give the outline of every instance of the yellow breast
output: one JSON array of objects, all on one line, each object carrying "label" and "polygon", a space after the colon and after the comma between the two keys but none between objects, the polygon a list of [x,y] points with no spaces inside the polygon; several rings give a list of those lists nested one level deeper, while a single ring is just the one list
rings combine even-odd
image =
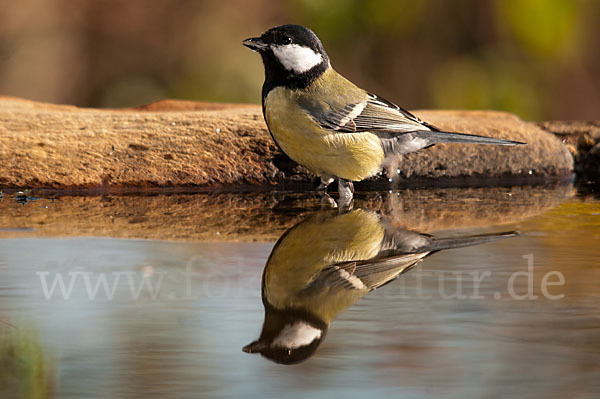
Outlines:
[{"label": "yellow breast", "polygon": [[314,173],[319,176],[328,175],[354,181],[360,181],[375,174],[379,171],[384,160],[384,154],[379,138],[371,133],[338,133],[320,127],[307,111],[300,107],[294,99],[292,90],[285,88],[279,87],[270,91],[265,101],[265,118],[270,131],[277,143],[288,156]]}]

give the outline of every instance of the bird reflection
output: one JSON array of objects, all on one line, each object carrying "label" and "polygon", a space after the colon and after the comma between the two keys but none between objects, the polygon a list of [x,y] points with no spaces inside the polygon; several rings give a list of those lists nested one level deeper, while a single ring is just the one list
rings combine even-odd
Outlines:
[{"label": "bird reflection", "polygon": [[412,268],[426,257],[437,251],[480,244],[516,235],[516,232],[448,238],[436,238],[429,235],[394,227],[387,218],[369,210],[358,209],[340,214],[333,211],[321,211],[307,218],[284,233],[273,248],[264,270],[262,278],[262,299],[265,310],[265,319],[259,339],[244,347],[243,351],[247,353],[257,353],[277,363],[290,364],[301,362],[312,356],[325,337],[329,326],[339,313],[369,292],[391,281]]}]

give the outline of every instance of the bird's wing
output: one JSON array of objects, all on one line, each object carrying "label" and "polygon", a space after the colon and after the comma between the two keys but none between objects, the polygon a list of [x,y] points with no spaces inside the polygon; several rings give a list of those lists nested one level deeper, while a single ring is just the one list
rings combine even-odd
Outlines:
[{"label": "bird's wing", "polygon": [[427,235],[400,229],[385,238],[380,251],[374,258],[362,260],[338,262],[323,268],[313,281],[308,288],[315,287],[338,287],[346,289],[354,289],[370,291],[387,283],[414,267],[417,263],[432,253],[443,250],[478,245],[516,236],[518,232],[511,231],[496,233],[457,237],[437,238]]},{"label": "bird's wing", "polygon": [[438,129],[431,125],[423,121],[402,108],[371,93],[367,93],[367,99],[361,102],[348,104],[342,107],[333,107],[327,112],[319,114],[311,114],[323,128],[341,132],[351,133],[358,132],[375,132],[379,131],[392,132],[407,132],[429,130],[437,131]]},{"label": "bird's wing", "polygon": [[383,285],[409,270],[428,254],[428,252],[422,253],[405,254],[369,260],[344,262],[330,265],[322,270],[307,289],[314,288],[317,286],[324,286],[331,288],[337,287],[347,289],[353,289],[370,291]]},{"label": "bird's wing", "polygon": [[[321,127],[330,131],[345,133],[355,133],[368,132],[377,135],[382,141],[383,148],[386,155],[394,154],[398,155],[416,151],[440,143],[494,144],[511,146],[525,144],[523,142],[470,134],[442,131],[436,127],[423,121],[402,108],[371,93],[364,92],[364,100],[357,102],[344,102],[343,100],[351,97],[341,95],[342,99],[335,104],[328,103],[326,107],[317,107],[309,103],[304,108]],[[324,108],[328,111],[320,111]]]}]

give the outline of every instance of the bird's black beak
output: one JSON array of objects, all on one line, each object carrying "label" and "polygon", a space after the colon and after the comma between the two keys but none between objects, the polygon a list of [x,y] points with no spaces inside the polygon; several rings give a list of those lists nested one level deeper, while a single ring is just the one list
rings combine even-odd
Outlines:
[{"label": "bird's black beak", "polygon": [[246,353],[260,353],[264,348],[265,350],[266,345],[258,341],[254,341],[243,348],[242,351]]},{"label": "bird's black beak", "polygon": [[241,43],[245,46],[253,50],[254,51],[258,51],[264,50],[268,48],[268,45],[259,37],[255,37],[257,38],[250,38],[246,39]]}]

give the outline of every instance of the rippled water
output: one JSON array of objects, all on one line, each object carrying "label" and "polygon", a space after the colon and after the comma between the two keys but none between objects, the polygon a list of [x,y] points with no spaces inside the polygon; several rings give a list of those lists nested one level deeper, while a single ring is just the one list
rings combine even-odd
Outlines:
[{"label": "rippled water", "polygon": [[[319,196],[308,194],[250,194],[75,197],[46,198],[21,204],[6,194],[0,204],[0,397],[15,397],[270,397],[315,398],[339,394],[345,397],[499,397],[600,397],[600,202],[596,197],[575,193],[571,186],[407,190],[391,193],[359,194],[352,213],[323,209]],[[413,253],[399,245],[400,239],[413,243],[434,237],[458,237],[514,231],[521,231],[519,236],[431,254],[410,269]],[[263,299],[274,317],[265,325],[275,338],[262,340],[278,343],[281,356],[295,356],[296,365],[282,365],[256,353],[243,353],[242,348],[260,338],[265,314]],[[405,268],[409,270],[371,293],[361,292],[348,276],[358,276],[364,284],[383,284]],[[319,335],[315,348],[298,356],[298,344]],[[394,236],[395,253],[381,253],[382,238]],[[308,276],[320,276],[322,284],[303,291]],[[312,327],[293,334],[285,327],[299,322]],[[295,314],[268,306],[294,306]],[[381,268],[391,256],[395,267]],[[264,266],[270,285],[262,285]]]}]

